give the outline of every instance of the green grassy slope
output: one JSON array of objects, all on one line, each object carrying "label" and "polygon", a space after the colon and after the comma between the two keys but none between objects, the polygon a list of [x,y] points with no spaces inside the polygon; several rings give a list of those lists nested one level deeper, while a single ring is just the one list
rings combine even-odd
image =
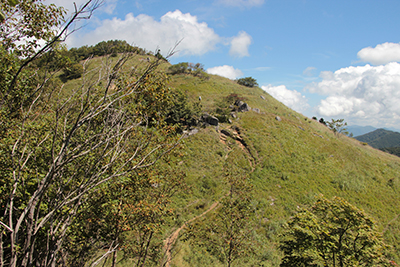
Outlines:
[{"label": "green grassy slope", "polygon": [[[199,132],[184,139],[182,153],[182,158],[176,168],[186,173],[186,182],[189,188],[188,192],[181,192],[174,197],[176,216],[164,233],[166,237],[190,220],[206,211],[229,192],[229,188],[225,181],[224,165],[235,163],[253,186],[252,205],[254,212],[252,228],[252,238],[254,245],[254,255],[246,259],[240,260],[233,266],[279,266],[281,254],[277,248],[281,227],[295,211],[297,207],[313,203],[316,195],[322,194],[327,197],[340,196],[356,206],[363,209],[376,220],[379,230],[392,247],[391,254],[393,260],[400,263],[400,180],[400,158],[380,151],[351,138],[334,135],[327,127],[288,108],[259,88],[250,88],[239,85],[234,81],[218,76],[210,75],[208,80],[188,75],[173,75],[169,85],[186,93],[190,101],[198,103],[200,95],[203,112],[214,114],[224,98],[235,93],[252,108],[260,111],[237,112],[231,123],[223,123],[218,126],[199,127]],[[171,266],[224,266],[205,248],[198,248],[181,238],[176,241],[173,251]],[[204,224],[210,223],[218,208],[209,212],[199,219]],[[128,67],[144,64],[138,56]],[[65,86],[72,87],[80,81],[71,81]],[[166,63],[159,67],[163,71],[170,65]],[[179,232],[180,237],[185,237],[185,229]],[[97,57],[92,64],[96,65]]]},{"label": "green grassy slope", "polygon": [[[203,110],[212,114],[221,99],[233,93],[243,97],[250,107],[259,109],[260,113],[253,111],[237,113],[237,119],[232,118],[232,124],[220,124],[218,128],[210,126],[191,136],[185,140],[184,156],[178,168],[186,172],[187,182],[191,187],[191,194],[180,194],[176,196],[176,205],[178,212],[178,218],[175,228],[187,220],[203,212],[229,190],[223,180],[223,163],[231,159],[233,154],[244,158],[239,166],[250,180],[254,187],[253,197],[256,214],[255,238],[259,241],[255,243],[257,253],[252,260],[243,263],[239,266],[262,264],[266,266],[277,266],[280,255],[277,249],[277,238],[282,224],[296,211],[296,207],[313,203],[315,195],[322,194],[328,197],[337,196],[343,197],[351,203],[364,210],[377,221],[379,231],[383,232],[386,240],[393,248],[393,259],[399,262],[400,258],[400,208],[400,174],[400,159],[396,157],[362,144],[358,141],[344,136],[337,137],[325,126],[291,110],[259,88],[247,88],[225,78],[211,75],[209,81],[186,75],[177,75],[173,77],[170,85],[185,92],[193,102],[201,95]],[[181,240],[177,245],[176,254],[173,258],[171,266],[218,266],[216,259]],[[241,137],[242,143],[220,132],[224,129]],[[276,120],[276,116],[280,117],[281,121]]]}]

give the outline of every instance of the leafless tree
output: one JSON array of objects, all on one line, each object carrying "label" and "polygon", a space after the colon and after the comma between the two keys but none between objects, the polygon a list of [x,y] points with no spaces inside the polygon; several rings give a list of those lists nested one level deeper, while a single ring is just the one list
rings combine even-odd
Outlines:
[{"label": "leafless tree", "polygon": [[[146,89],[159,81],[154,72],[160,61],[155,59],[141,68],[127,69],[123,68],[133,55],[127,52],[114,61],[107,57],[94,68],[89,67],[90,59],[84,63],[85,72],[78,86],[72,89],[62,86],[56,87],[48,85],[52,75],[47,75],[37,84],[29,103],[20,106],[20,116],[7,131],[1,142],[2,146],[1,161],[7,163],[0,171],[1,179],[7,182],[2,189],[1,206],[2,213],[0,222],[2,230],[0,237],[0,266],[49,266],[64,265],[63,248],[65,239],[78,211],[90,193],[100,185],[123,176],[135,170],[149,167],[178,144],[179,140],[168,143],[159,141],[154,129],[155,118],[151,118],[143,111],[139,112],[133,107],[129,108],[136,96],[143,93]],[[58,42],[75,21],[98,7],[99,1],[89,1],[84,5],[75,11],[58,36],[23,63],[11,82],[8,90],[13,90],[19,76],[25,67],[50,48],[52,43]],[[110,244],[110,248],[115,249],[119,244]]]}]

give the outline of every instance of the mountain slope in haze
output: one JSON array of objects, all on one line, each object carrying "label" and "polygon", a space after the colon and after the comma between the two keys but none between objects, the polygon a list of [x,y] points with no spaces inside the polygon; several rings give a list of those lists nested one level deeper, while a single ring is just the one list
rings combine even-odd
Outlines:
[{"label": "mountain slope in haze", "polygon": [[372,147],[380,149],[383,148],[396,147],[400,147],[400,133],[387,130],[383,129],[378,129],[374,131],[360,136],[355,137],[355,139],[359,140],[359,141],[368,143]]},{"label": "mountain slope in haze", "polygon": [[[392,259],[398,262],[400,258],[400,223],[399,219],[400,193],[400,159],[396,157],[365,145],[355,139],[336,135],[325,126],[296,112],[285,106],[258,87],[251,88],[238,85],[235,81],[212,75],[207,79],[202,79],[188,75],[173,75],[170,86],[186,93],[192,103],[201,99],[202,111],[217,116],[221,109],[233,106],[234,102],[228,102],[229,96],[239,98],[250,106],[250,110],[246,112],[234,112],[230,115],[231,123],[220,123],[217,127],[211,126],[200,128],[198,133],[185,139],[184,156],[178,168],[186,173],[188,184],[192,191],[190,195],[179,194],[176,199],[178,214],[177,227],[206,210],[230,191],[224,179],[226,175],[226,166],[235,162],[235,168],[253,184],[252,203],[255,224],[252,228],[255,255],[249,259],[240,261],[240,266],[279,266],[281,254],[277,248],[281,227],[298,207],[313,204],[316,195],[322,194],[329,198],[339,196],[365,211],[376,220],[379,231],[383,233],[386,241],[393,247],[390,253]],[[176,243],[177,252],[172,261],[173,266],[224,266],[211,253],[192,246],[184,238]],[[212,213],[208,217],[202,220],[202,224],[212,223]]]},{"label": "mountain slope in haze", "polygon": [[354,137],[366,134],[371,132],[377,129],[371,126],[359,126],[355,125],[353,126],[348,126],[347,129],[348,132],[353,134],[353,138]]}]

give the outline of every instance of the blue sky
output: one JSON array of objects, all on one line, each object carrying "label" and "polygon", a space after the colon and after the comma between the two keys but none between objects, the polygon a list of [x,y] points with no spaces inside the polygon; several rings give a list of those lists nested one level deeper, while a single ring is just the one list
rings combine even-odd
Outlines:
[{"label": "blue sky", "polygon": [[[92,45],[104,40],[120,39],[154,52],[159,47],[164,55],[178,42],[177,53],[169,60],[172,64],[183,62],[202,63],[208,72],[233,79],[250,76],[254,77],[262,88],[287,106],[309,117],[315,116],[327,119],[335,118],[343,118],[351,125],[400,128],[400,12],[400,0],[338,0],[334,1],[320,0],[174,0],[106,0],[103,6],[95,12],[93,17],[84,28],[70,36],[67,42],[69,47],[85,45]],[[72,10],[72,0],[47,0]],[[82,4],[85,0],[77,0],[77,5]]]}]

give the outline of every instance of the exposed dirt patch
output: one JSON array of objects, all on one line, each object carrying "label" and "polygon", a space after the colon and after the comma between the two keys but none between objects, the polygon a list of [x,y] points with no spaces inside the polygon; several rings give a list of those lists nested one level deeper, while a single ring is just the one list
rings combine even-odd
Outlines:
[{"label": "exposed dirt patch", "polygon": [[241,135],[240,128],[236,126],[232,126],[231,128],[221,130],[220,135],[220,141],[229,148],[228,149],[228,150],[232,150],[231,149],[228,144],[227,140],[228,138],[232,138],[236,143],[248,156],[249,163],[253,171],[255,170],[255,166],[257,163],[257,154],[255,157],[253,154],[249,147],[249,146]]},{"label": "exposed dirt patch", "polygon": [[169,267],[170,267],[170,263],[172,259],[172,257],[171,250],[176,241],[179,236],[180,231],[184,229],[187,225],[200,218],[216,208],[219,204],[219,200],[218,202],[213,203],[208,209],[201,214],[185,222],[182,226],[177,229],[165,240],[164,241],[164,249],[165,253],[166,261],[164,266]]}]

